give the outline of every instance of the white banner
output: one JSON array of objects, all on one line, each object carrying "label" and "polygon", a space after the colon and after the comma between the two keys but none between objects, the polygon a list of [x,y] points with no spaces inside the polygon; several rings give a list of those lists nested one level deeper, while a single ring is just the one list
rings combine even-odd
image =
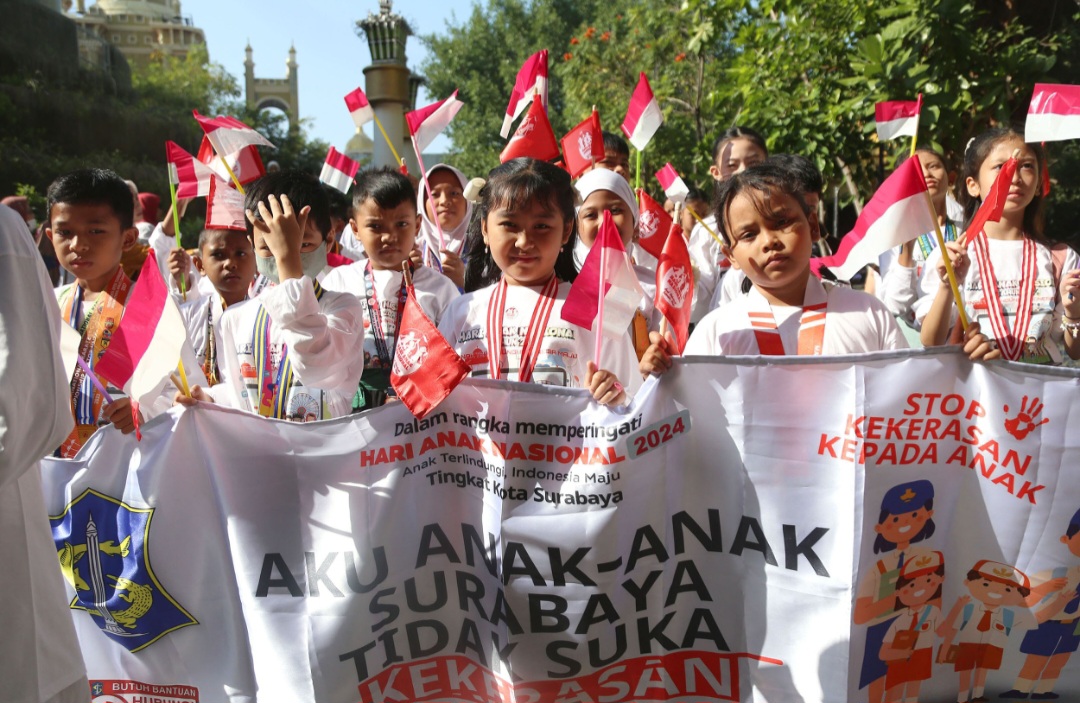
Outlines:
[{"label": "white banner", "polygon": [[145,426],[141,443],[110,430],[96,434],[75,461],[45,461],[46,499],[95,698],[100,703],[223,701],[339,702],[436,701],[947,701],[995,697],[1017,687],[1024,697],[1080,697],[1078,586],[1080,582],[1080,456],[1067,431],[1078,410],[1075,373],[1014,364],[972,364],[952,352],[908,352],[857,357],[684,361],[657,383],[648,383],[625,414],[597,407],[583,391],[468,380],[425,422],[416,422],[400,404],[322,424],[292,424],[210,407],[166,415]]}]

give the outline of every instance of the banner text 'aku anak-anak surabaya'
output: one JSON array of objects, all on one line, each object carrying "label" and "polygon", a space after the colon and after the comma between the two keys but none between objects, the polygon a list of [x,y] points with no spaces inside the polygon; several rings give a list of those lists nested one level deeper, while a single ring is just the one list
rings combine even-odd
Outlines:
[{"label": "banner text 'aku anak-anak surabaya'", "polygon": [[96,702],[100,703],[472,701],[786,701],[955,700],[959,691],[991,697],[1014,688],[1080,697],[1080,596],[1080,458],[1073,428],[1080,408],[1076,373],[1010,364],[972,364],[955,353],[909,352],[853,358],[685,361],[642,390],[631,409],[619,414],[593,404],[585,392],[467,380],[425,421],[415,421],[401,405],[317,425],[279,422],[210,407],[173,413],[145,425],[141,443],[110,430],[96,434],[76,460],[44,462],[45,495]]}]

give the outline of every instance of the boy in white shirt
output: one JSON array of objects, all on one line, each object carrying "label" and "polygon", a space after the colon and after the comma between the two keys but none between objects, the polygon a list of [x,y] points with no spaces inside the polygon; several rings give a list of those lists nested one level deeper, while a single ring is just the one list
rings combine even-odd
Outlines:
[{"label": "boy in white shirt", "polygon": [[[193,399],[218,402],[269,417],[302,421],[327,419],[348,414],[363,368],[363,359],[358,350],[363,344],[362,314],[359,301],[353,295],[324,290],[315,278],[326,266],[326,237],[330,230],[329,203],[316,178],[298,171],[281,171],[264,176],[248,186],[245,201],[257,271],[274,283],[254,299],[230,307],[221,318],[221,366],[223,381],[207,390],[192,388]],[[187,405],[193,402],[178,396],[177,401]]]},{"label": "boy in white shirt", "polygon": [[[349,293],[358,298],[363,307],[364,344],[363,349],[364,371],[360,381],[360,390],[353,404],[354,410],[376,407],[384,403],[388,394],[394,395],[389,380],[406,290],[402,266],[409,260],[420,226],[412,183],[393,168],[368,169],[357,176],[353,190],[353,205],[349,223],[365,250],[366,259],[334,269],[322,280],[325,289]],[[436,326],[450,302],[459,296],[458,288],[451,280],[431,267],[419,266],[411,273],[417,302]]]}]

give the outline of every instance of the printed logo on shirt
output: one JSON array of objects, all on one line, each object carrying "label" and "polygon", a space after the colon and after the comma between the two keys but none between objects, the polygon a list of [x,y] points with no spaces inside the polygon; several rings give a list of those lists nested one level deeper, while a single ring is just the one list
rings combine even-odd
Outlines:
[{"label": "printed logo on shirt", "polygon": [[140,651],[174,630],[199,623],[164,588],[150,566],[148,546],[153,508],[134,508],[110,496],[88,489],[66,506],[59,516],[49,517],[62,573],[76,595],[68,607],[86,612],[108,638],[132,652]]}]

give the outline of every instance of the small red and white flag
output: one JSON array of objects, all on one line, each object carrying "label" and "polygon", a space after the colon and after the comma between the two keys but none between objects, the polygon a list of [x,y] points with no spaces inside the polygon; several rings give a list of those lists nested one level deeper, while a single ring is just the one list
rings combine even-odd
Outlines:
[{"label": "small red and white flag", "polygon": [[982,231],[987,222],[997,222],[1001,219],[1004,207],[1008,197],[1017,166],[1017,160],[1011,156],[1001,167],[989,191],[983,199],[963,236],[963,242],[970,244]]},{"label": "small red and white flag", "polygon": [[345,102],[352,118],[357,127],[360,128],[368,122],[374,120],[375,114],[362,88],[359,87],[344,97]]},{"label": "small red and white flag", "polygon": [[598,112],[594,109],[590,116],[573,128],[561,139],[561,143],[566,169],[570,174],[571,178],[576,178],[586,171],[596,162],[604,159],[603,137]]},{"label": "small red and white flag", "polygon": [[639,237],[638,244],[656,259],[660,258],[665,246],[665,242],[672,225],[672,217],[664,210],[662,205],[656,201],[643,189],[637,190],[639,213]]},{"label": "small red and white flag", "polygon": [[359,163],[339,152],[331,145],[320,174],[319,180],[346,195],[354,181],[355,176],[359,168]]},{"label": "small red and white flag", "polygon": [[273,144],[262,135],[239,120],[230,116],[221,116],[213,118],[201,116],[196,109],[193,114],[219,156],[225,156],[235,153],[248,146],[263,146],[275,148]]},{"label": "small red and white flag", "polygon": [[827,266],[840,280],[848,280],[869,263],[875,263],[881,254],[935,229],[936,224],[927,195],[927,188],[918,158],[909,158],[884,181],[859,215],[853,230],[844,236],[836,253],[830,256],[811,259],[812,270],[817,274],[822,266]]},{"label": "small red and white flag", "polygon": [[406,113],[405,117],[416,149],[418,153],[423,152],[430,144],[448,125],[464,104],[457,99],[457,89],[448,98],[411,112]]},{"label": "small red and white flag", "polygon": [[890,101],[875,103],[875,116],[877,133],[880,140],[885,141],[904,136],[916,136],[918,129],[918,125],[922,102],[922,94],[920,93],[916,101]]},{"label": "small red and white flag", "polygon": [[209,193],[212,180],[218,177],[210,167],[198,160],[177,144],[171,141],[166,141],[167,159],[169,170],[170,182],[176,185],[176,194],[178,199],[188,199],[198,197],[206,197]]},{"label": "small red and white flag", "polygon": [[[242,185],[252,182],[265,174],[265,168],[257,148],[253,146],[246,146],[236,152],[225,155],[225,160]],[[232,177],[224,166],[221,159],[212,146],[208,138],[204,136],[196,158],[214,172],[217,176],[231,185]]]},{"label": "small red and white flag", "polygon": [[417,302],[413,285],[408,285],[407,298],[398,328],[400,332],[397,340],[390,378],[391,384],[404,404],[415,417],[423,418],[442,402],[469,373],[471,369],[447,342],[423,311]]},{"label": "small red and white flag", "polygon": [[244,195],[224,181],[215,177],[211,182],[210,190],[207,201],[205,229],[226,229],[242,231],[246,231],[246,221],[244,203]]},{"label": "small red and white flag", "polygon": [[1036,84],[1029,107],[1025,130],[1025,142],[1040,142],[1076,139],[1080,138],[1080,85],[1054,84]]},{"label": "small red and white flag", "polygon": [[641,71],[638,83],[631,97],[625,119],[621,126],[623,132],[638,151],[644,150],[663,122],[663,114],[657,101],[654,96],[645,73]]},{"label": "small red and white flag", "polygon": [[528,157],[544,161],[550,161],[560,157],[559,145],[550,124],[546,112],[538,100],[533,100],[525,117],[521,122],[500,155],[500,162],[504,163],[509,160],[520,157]]},{"label": "small red and white flag", "polygon": [[656,271],[656,290],[654,302],[656,308],[668,321],[674,333],[679,355],[683,352],[688,338],[694,291],[693,271],[687,245],[679,223],[671,223]]},{"label": "small red and white flag", "polygon": [[684,203],[689,190],[682,178],[675,169],[670,162],[654,174],[665,191],[666,197],[677,203]]},{"label": "small red and white flag", "polygon": [[142,404],[149,402],[162,392],[172,373],[176,370],[187,335],[182,316],[170,294],[159,270],[155,254],[152,249],[144,262],[138,278],[127,298],[121,320],[108,347],[94,368],[97,373],[123,389],[133,401]]},{"label": "small red and white flag", "polygon": [[[629,255],[625,250],[621,237],[609,213],[605,209],[597,237],[563,304],[561,313],[562,319],[592,331],[599,318],[601,327],[598,333],[610,338],[618,338],[625,334],[644,295],[636,275]],[[603,284],[603,294],[601,294],[601,280]]]},{"label": "small red and white flag", "polygon": [[524,63],[517,75],[500,133],[501,137],[506,138],[509,133],[512,123],[524,110],[529,103],[530,99],[538,99],[546,113],[547,106],[548,58],[548,50],[544,49],[529,57]]}]

